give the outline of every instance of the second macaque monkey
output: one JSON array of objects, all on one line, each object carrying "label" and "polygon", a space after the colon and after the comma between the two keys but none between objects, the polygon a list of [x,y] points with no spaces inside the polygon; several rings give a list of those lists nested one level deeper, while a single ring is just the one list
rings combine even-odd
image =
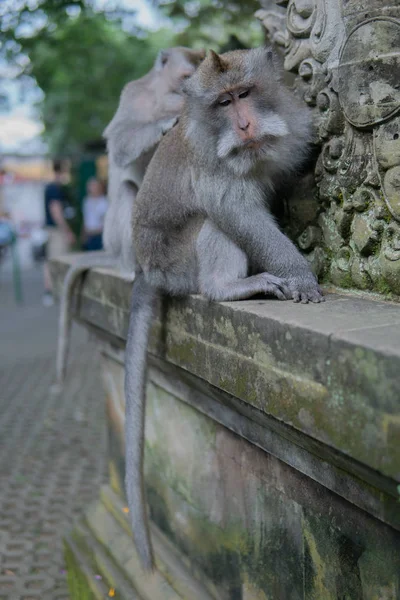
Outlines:
[{"label": "second macaque monkey", "polygon": [[298,169],[308,154],[310,137],[310,113],[281,83],[272,51],[263,48],[229,52],[220,56],[211,51],[185,86],[186,102],[178,125],[163,138],[146,173],[133,209],[133,236],[138,268],[133,287],[130,319],[125,356],[126,442],[126,488],[134,539],[144,568],[152,569],[153,563],[143,480],[146,356],[149,331],[157,295],[163,293],[170,295],[202,294],[211,300],[224,301],[239,300],[262,294],[297,302],[322,302],[322,293],[307,261],[288,238],[280,231],[267,205],[276,185]]},{"label": "second macaque monkey", "polygon": [[61,294],[56,373],[58,390],[62,384],[65,376],[67,361],[71,322],[71,300],[74,285],[81,274],[91,268],[98,267],[118,266],[123,273],[133,279],[135,270],[135,259],[132,238],[131,218],[134,201],[148,165],[160,140],[176,123],[183,106],[182,86],[185,80],[190,77],[205,55],[204,50],[197,51],[182,47],[161,50],[151,71],[141,79],[130,82],[123,89],[117,111],[104,133],[107,143],[109,158],[109,186],[108,195],[110,203],[105,219],[103,238],[105,252],[81,257],[70,267],[65,278]]}]

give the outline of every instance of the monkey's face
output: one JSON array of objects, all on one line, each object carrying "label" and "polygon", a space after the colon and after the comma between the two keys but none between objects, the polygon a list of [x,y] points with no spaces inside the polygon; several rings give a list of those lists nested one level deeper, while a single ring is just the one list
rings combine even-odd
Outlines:
[{"label": "monkey's face", "polygon": [[201,50],[197,51],[182,47],[176,47],[163,52],[161,56],[161,63],[163,72],[163,76],[166,82],[169,91],[179,94],[183,94],[182,88],[185,81],[191,77],[205,56],[205,51]]},{"label": "monkey's face", "polygon": [[279,145],[289,134],[289,126],[280,109],[281,91],[279,81],[268,58],[268,50],[264,49],[244,51],[235,51],[219,56],[211,52],[185,86],[189,121],[188,136],[195,128],[190,121],[196,122],[196,130],[202,129],[204,139],[208,139],[209,149],[213,143],[213,150],[218,159],[225,160],[237,170],[233,163],[240,164],[240,172],[250,170],[257,162],[277,159],[279,155]]},{"label": "monkey's face", "polygon": [[224,159],[228,157],[245,156],[250,160],[252,156],[255,161],[275,154],[277,141],[289,133],[287,123],[272,107],[263,107],[262,98],[256,86],[250,85],[243,85],[223,92],[218,98],[214,108],[217,113],[221,126],[218,133],[217,154],[219,158]]}]

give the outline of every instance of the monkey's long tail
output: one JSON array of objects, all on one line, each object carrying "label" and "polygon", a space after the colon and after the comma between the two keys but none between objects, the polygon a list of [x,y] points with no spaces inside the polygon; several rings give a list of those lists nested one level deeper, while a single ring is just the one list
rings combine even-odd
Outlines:
[{"label": "monkey's long tail", "polygon": [[157,291],[147,283],[141,271],[136,277],[133,285],[130,317],[125,354],[125,433],[126,455],[126,470],[125,483],[134,541],[144,569],[151,571],[154,566],[153,554],[150,536],[143,472],[144,442],[145,414],[145,394],[147,354],[147,348],[150,328],[157,296]]},{"label": "monkey's long tail", "polygon": [[70,266],[63,283],[60,300],[60,308],[58,330],[58,342],[56,364],[56,378],[57,386],[61,387],[65,378],[69,347],[71,323],[71,306],[73,290],[79,276],[83,273],[91,268],[100,267],[116,266],[117,262],[116,259],[104,253],[98,255],[84,256],[79,257],[76,263]]}]

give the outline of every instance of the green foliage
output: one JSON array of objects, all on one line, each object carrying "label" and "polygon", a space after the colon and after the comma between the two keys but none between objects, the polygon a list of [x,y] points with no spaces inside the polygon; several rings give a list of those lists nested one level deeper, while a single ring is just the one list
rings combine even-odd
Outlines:
[{"label": "green foliage", "polygon": [[98,139],[115,111],[121,90],[125,83],[139,77],[151,67],[154,56],[154,51],[148,42],[125,34],[113,24],[106,21],[102,15],[82,15],[70,20],[42,39],[36,40],[29,50],[31,65],[30,71],[45,94],[40,108],[47,135],[54,151],[63,151],[69,153],[75,151],[86,142]]},{"label": "green foliage", "polygon": [[246,0],[246,2],[239,0],[158,0],[157,4],[177,25],[180,32],[176,38],[177,43],[194,47],[210,47],[216,50],[225,51],[236,48],[257,46],[263,42],[263,36],[261,26],[254,17],[254,13],[260,8],[259,0]]},{"label": "green foliage", "polygon": [[25,1],[4,0],[8,7],[0,3],[2,53],[11,61],[24,66],[19,73],[32,76],[43,92],[43,98],[38,107],[39,112],[45,126],[45,136],[53,154],[71,155],[81,151],[85,144],[100,139],[103,131],[115,112],[121,90],[126,82],[140,77],[150,69],[160,48],[171,41],[171,33],[161,30],[150,38],[136,28],[131,32],[124,31],[121,21],[121,11],[114,13],[95,12],[90,1],[45,0]]}]

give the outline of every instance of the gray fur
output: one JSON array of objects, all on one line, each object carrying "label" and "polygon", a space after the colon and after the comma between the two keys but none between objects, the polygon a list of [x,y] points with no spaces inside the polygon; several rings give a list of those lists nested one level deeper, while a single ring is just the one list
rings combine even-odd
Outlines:
[{"label": "gray fur", "polygon": [[[170,295],[201,293],[213,300],[238,300],[262,293],[284,300],[291,298],[296,302],[323,301],[322,293],[308,264],[293,244],[278,228],[268,209],[268,200],[277,183],[295,172],[307,156],[310,137],[310,114],[282,85],[270,51],[266,49],[230,52],[219,57],[211,52],[186,85],[187,100],[179,124],[162,139],[147,171],[133,208],[133,235],[137,262],[148,285]],[[138,485],[143,485],[142,468],[145,360],[147,343],[144,332],[148,333],[151,314],[142,303],[147,299],[134,288],[137,302],[132,305],[131,321],[136,329],[141,315],[143,328],[138,345],[132,334],[126,354],[127,431],[131,431],[135,422],[142,426],[130,440],[137,448],[127,447],[129,466],[126,473],[127,489],[132,490]],[[148,526],[143,523],[147,510],[138,502],[145,492],[137,490],[135,502],[129,505],[137,547],[146,568],[152,555]],[[220,104],[229,92],[235,103],[231,111]],[[132,372],[139,382],[131,390]],[[243,102],[238,96],[244,92],[249,98]]]},{"label": "gray fur", "polygon": [[56,377],[57,385],[61,386],[64,381],[69,349],[71,321],[71,304],[74,287],[80,275],[88,270],[88,264],[92,268],[96,266],[103,267],[115,267],[117,263],[113,257],[105,255],[103,252],[97,252],[87,256],[80,256],[78,260],[70,267],[64,280],[60,300],[60,308],[58,328],[58,342],[56,364]]},{"label": "gray fur", "polygon": [[[146,354],[148,337],[156,298],[156,290],[147,283],[142,273],[138,273],[133,284],[130,319],[125,352],[128,357],[135,352],[138,358],[125,373],[125,418],[126,474],[125,478],[127,499],[130,509],[133,537],[144,568],[148,570],[153,567],[153,555],[151,543],[143,544],[142,541],[150,539],[145,492],[143,478],[143,471],[137,472],[137,464],[143,465],[144,444],[145,404],[141,400],[145,393],[146,373]],[[139,479],[132,477],[132,473],[136,474]]]},{"label": "gray fur", "polygon": [[203,51],[194,51],[181,47],[161,51],[152,70],[141,79],[128,83],[122,91],[119,106],[114,117],[103,134],[107,140],[109,158],[109,193],[111,204],[106,216],[103,238],[106,251],[119,258],[121,269],[125,272],[134,271],[135,265],[131,223],[131,212],[137,192],[141,184],[148,165],[160,140],[176,123],[183,106],[182,87],[183,81],[191,75],[204,55]]},{"label": "gray fur", "polygon": [[118,266],[122,273],[133,279],[135,274],[135,257],[132,237],[131,218],[133,205],[147,167],[161,138],[176,124],[183,105],[182,88],[183,81],[192,74],[204,55],[203,51],[195,51],[182,47],[161,51],[152,70],[141,79],[128,83],[122,92],[118,109],[104,133],[107,140],[109,156],[109,182],[108,195],[110,203],[105,219],[103,237],[105,252],[99,255],[82,257],[69,270],[65,279],[61,296],[57,359],[57,385],[60,390],[65,376],[71,324],[71,306],[72,289],[78,277],[88,269],[100,266]]}]

